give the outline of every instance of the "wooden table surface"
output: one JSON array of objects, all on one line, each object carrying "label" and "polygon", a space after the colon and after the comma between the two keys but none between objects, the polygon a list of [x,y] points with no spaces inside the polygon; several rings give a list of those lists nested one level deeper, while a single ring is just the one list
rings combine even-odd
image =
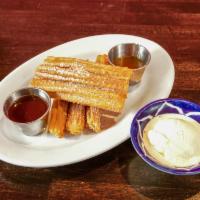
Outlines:
[{"label": "wooden table surface", "polygon": [[[175,64],[176,76],[174,86],[170,96],[185,98],[200,103],[200,0],[194,0],[101,0],[48,0],[50,1],[40,0],[29,1],[23,0],[0,0],[0,80],[22,63],[34,56],[52,47],[74,39],[92,35],[111,33],[120,33],[141,36],[157,42],[167,50],[171,56]],[[184,199],[200,199],[200,176],[175,176],[166,174],[158,171],[147,165],[136,153],[132,148],[130,139],[114,149],[92,159],[72,165],[53,168],[38,169],[18,167],[0,161],[0,199],[70,199],[84,200],[91,199],[95,200],[106,199],[135,199],[171,199],[175,200]]]}]

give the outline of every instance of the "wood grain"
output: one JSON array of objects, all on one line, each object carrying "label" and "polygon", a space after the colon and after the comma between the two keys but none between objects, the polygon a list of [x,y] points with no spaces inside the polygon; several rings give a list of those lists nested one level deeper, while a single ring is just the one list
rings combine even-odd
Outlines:
[{"label": "wood grain", "polygon": [[[43,0],[28,1],[22,0],[2,0],[0,6],[0,81],[14,69],[22,63],[41,52],[59,44],[75,39],[92,35],[110,33],[120,33],[141,36],[155,41],[165,48],[171,56],[175,64],[176,72],[175,84],[170,96],[185,98],[200,103],[200,58],[199,54],[200,40],[200,2],[196,0],[154,0],[150,1],[144,0],[86,0],[59,0],[55,1],[51,0],[47,1]],[[163,200],[200,199],[200,176],[173,176],[158,171],[152,168],[139,158],[133,149],[129,140],[114,149],[102,155],[84,162],[68,166],[42,169],[23,168],[0,162],[0,199],[74,199],[106,199],[161,199]]]}]

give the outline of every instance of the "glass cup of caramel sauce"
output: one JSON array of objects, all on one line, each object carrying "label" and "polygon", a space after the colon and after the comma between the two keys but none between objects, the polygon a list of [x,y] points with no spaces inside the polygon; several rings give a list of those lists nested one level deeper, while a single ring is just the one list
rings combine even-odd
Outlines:
[{"label": "glass cup of caramel sauce", "polygon": [[14,124],[17,129],[21,129],[19,130],[26,135],[30,136],[34,136],[39,134],[45,131],[46,129],[48,117],[48,113],[51,105],[51,100],[48,94],[44,91],[38,88],[33,88],[29,87],[31,88],[23,88],[14,92],[8,96],[4,103],[4,108],[3,106],[4,114],[9,121]]},{"label": "glass cup of caramel sauce", "polygon": [[127,67],[133,69],[133,74],[130,81],[130,85],[134,85],[140,82],[143,74],[151,59],[151,56],[149,51],[143,46],[139,44],[131,43],[122,43],[111,48],[108,53],[108,59],[110,63],[111,64],[116,66]]}]

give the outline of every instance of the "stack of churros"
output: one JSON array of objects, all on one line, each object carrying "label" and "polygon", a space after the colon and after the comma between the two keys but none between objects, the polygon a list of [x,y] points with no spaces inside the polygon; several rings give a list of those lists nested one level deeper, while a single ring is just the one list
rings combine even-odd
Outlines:
[{"label": "stack of churros", "polygon": [[47,57],[42,64],[37,67],[34,77],[31,81],[31,85],[34,87],[40,88],[52,94],[55,98],[53,102],[49,118],[48,128],[48,132],[59,137],[63,137],[67,133],[75,135],[82,133],[87,126],[95,132],[101,131],[101,120],[102,110],[109,111],[116,113],[120,113],[122,110],[126,99],[130,80],[132,73],[131,69],[114,66],[108,64],[108,60],[106,55],[98,55],[96,61],[96,62],[74,58],[56,57]]}]

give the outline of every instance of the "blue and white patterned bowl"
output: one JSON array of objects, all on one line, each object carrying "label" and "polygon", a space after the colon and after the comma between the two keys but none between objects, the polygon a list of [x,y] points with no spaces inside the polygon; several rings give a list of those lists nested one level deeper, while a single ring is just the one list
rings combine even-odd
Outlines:
[{"label": "blue and white patterned bowl", "polygon": [[[200,105],[194,103],[186,100],[180,99],[174,99],[169,98],[165,99],[157,100],[148,104],[138,111],[133,120],[131,126],[131,140],[134,147],[136,151],[142,159],[146,162],[151,166],[161,171],[172,174],[179,175],[189,175],[196,174],[200,173],[200,164],[196,165],[197,166],[192,166],[185,168],[171,168],[164,166],[160,164],[145,151],[143,144],[142,138],[143,130],[146,124],[154,117],[161,114],[172,113],[174,113],[184,115],[189,117],[195,120],[200,123]],[[199,139],[199,144],[200,142],[200,137]]]}]

